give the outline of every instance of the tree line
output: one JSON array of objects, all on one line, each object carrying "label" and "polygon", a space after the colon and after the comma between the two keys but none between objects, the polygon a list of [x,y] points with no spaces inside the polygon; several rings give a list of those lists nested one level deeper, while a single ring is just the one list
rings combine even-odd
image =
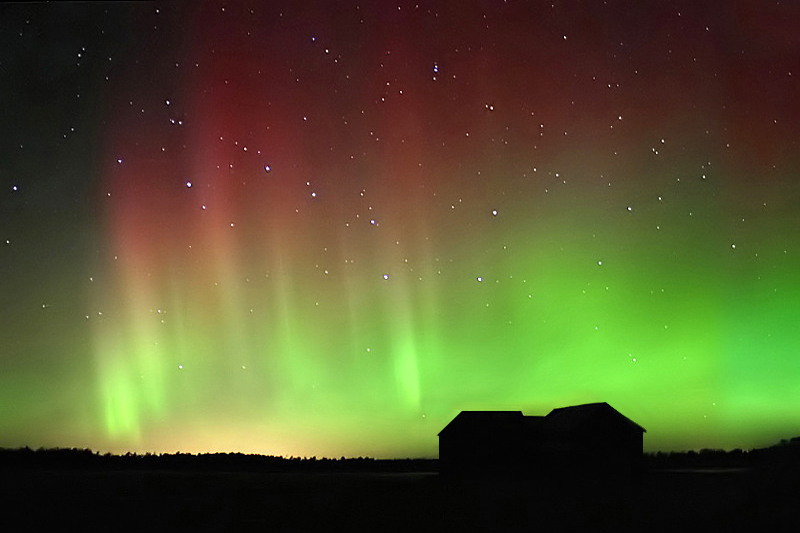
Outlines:
[{"label": "tree line", "polygon": [[366,457],[319,458],[315,457],[286,457],[254,454],[232,453],[211,453],[195,454],[178,452],[157,454],[151,453],[101,454],[90,449],[68,448],[40,448],[36,450],[26,447],[16,449],[0,448],[0,468],[51,468],[117,470],[177,470],[202,471],[296,472],[428,472],[438,470],[438,461],[434,459],[377,459]]}]

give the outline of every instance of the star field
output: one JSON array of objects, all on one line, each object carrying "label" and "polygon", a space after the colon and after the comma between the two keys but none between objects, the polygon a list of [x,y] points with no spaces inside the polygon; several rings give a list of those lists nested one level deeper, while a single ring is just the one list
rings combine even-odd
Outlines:
[{"label": "star field", "polygon": [[74,446],[113,451],[236,451],[291,455],[436,456],[438,431],[462,409],[512,409],[540,415],[559,405],[605,401],[648,429],[645,450],[757,446],[798,433],[800,269],[800,99],[800,9],[780,2],[525,2],[319,2],[15,5],[0,6],[0,87],[3,155],[0,172],[0,446]]}]

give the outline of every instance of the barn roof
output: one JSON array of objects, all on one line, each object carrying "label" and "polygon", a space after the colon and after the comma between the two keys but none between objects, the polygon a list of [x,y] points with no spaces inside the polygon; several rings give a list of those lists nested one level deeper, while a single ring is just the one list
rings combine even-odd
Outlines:
[{"label": "barn roof", "polygon": [[575,431],[588,426],[594,420],[610,417],[616,418],[631,428],[645,432],[646,430],[617,411],[606,402],[585,404],[553,409],[547,416],[524,416],[521,411],[462,411],[438,433],[440,437],[443,433],[489,431],[493,432],[518,430],[524,427],[528,430],[538,431],[542,430],[555,433]]},{"label": "barn roof", "polygon": [[478,429],[483,430],[504,430],[517,428],[524,418],[522,411],[462,411],[446,426],[439,432],[440,437],[445,432],[449,433],[455,431],[470,431]]},{"label": "barn roof", "polygon": [[591,420],[603,417],[612,416],[619,419],[627,425],[643,432],[647,432],[644,428],[635,423],[617,411],[606,402],[600,402],[553,409],[545,418],[548,430],[560,432],[567,432],[579,429],[588,425]]}]

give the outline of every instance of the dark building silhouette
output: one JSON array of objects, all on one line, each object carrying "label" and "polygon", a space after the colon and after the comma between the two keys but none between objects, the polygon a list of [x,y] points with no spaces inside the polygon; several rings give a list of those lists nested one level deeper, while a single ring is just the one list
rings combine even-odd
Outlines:
[{"label": "dark building silhouette", "polygon": [[461,411],[439,434],[440,474],[455,478],[471,475],[510,476],[560,475],[568,472],[583,475],[629,475],[638,472],[641,467],[644,429],[618,412],[607,403],[594,403],[555,409],[545,416],[524,416],[521,411]]}]

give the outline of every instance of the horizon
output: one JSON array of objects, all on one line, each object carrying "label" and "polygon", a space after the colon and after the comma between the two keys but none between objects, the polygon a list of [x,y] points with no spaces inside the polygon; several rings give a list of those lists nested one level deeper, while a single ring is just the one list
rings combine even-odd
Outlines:
[{"label": "horizon", "polygon": [[[147,451],[143,452],[131,451],[121,453],[95,449],[65,446],[61,447],[42,447],[36,448],[24,445],[17,447],[0,447],[0,451],[16,451],[29,450],[33,452],[48,451],[88,451],[95,455],[112,455],[120,458],[127,455],[146,456],[179,455],[241,455],[290,460],[357,460],[362,459],[380,461],[401,461],[410,460],[439,461],[439,456],[401,456],[387,457],[365,456],[296,456],[276,455],[253,452],[229,451],[214,451],[192,452],[182,450],[168,451]],[[800,440],[800,435],[793,437],[788,437],[764,446],[745,448],[707,448],[672,450],[643,450],[643,455],[701,453],[705,451],[729,453],[738,452],[750,453],[766,449],[784,446],[793,441]]]},{"label": "horizon", "polygon": [[[0,445],[0,450],[13,450],[29,449],[34,451],[45,450],[87,450],[100,455],[111,454],[117,456],[123,456],[128,453],[139,455],[163,455],[186,454],[194,455],[213,454],[235,454],[254,455],[268,457],[303,459],[338,459],[342,457],[349,459],[361,458],[379,460],[402,460],[406,459],[439,460],[438,447],[434,455],[405,455],[386,456],[366,454],[355,454],[351,455],[334,453],[327,455],[312,454],[296,455],[278,454],[267,451],[260,451],[256,448],[250,450],[240,449],[217,449],[213,450],[188,447],[169,450],[141,449],[96,449],[85,446],[57,445],[49,446],[34,446],[25,444],[10,447]],[[755,440],[755,444],[747,446],[733,446],[725,447],[703,446],[676,448],[653,448],[647,446],[648,433],[644,432],[643,454],[699,452],[703,450],[721,451],[728,453],[738,450],[748,452],[780,445],[800,436],[785,435],[778,438],[763,438]],[[548,413],[534,414],[522,411],[523,416],[543,416]],[[489,411],[484,409],[477,409],[474,411]]]},{"label": "horizon", "polygon": [[598,0],[576,3],[427,1],[372,5],[321,0],[300,3],[280,0],[262,5],[199,3],[1,4],[2,85],[0,182],[0,446],[99,448],[110,452],[235,450],[277,456],[438,456],[437,433],[461,410],[519,410],[531,416],[569,405],[604,401],[645,429],[644,450],[757,448],[800,433],[800,328],[800,151],[800,49],[798,8],[751,1],[722,6],[712,1],[609,6]]}]

